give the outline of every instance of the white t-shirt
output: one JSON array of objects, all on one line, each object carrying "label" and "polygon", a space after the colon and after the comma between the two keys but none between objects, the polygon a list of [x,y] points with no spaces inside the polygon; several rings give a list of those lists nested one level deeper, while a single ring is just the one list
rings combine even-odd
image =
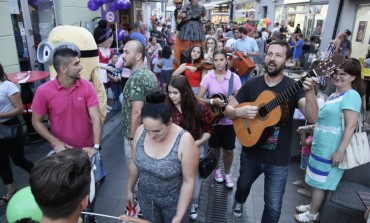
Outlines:
[{"label": "white t-shirt", "polygon": [[231,51],[235,51],[235,44],[238,39],[232,38],[230,39],[228,39],[225,44],[225,49],[226,47],[230,48]]},{"label": "white t-shirt", "polygon": [[[7,80],[1,83],[0,84],[0,113],[8,112],[9,111],[13,109],[14,109],[14,107],[10,100],[10,96],[20,91],[17,86],[13,83]],[[4,122],[11,119],[12,117],[10,118],[0,118],[0,123]]]},{"label": "white t-shirt", "polygon": [[157,65],[159,61],[160,62],[161,61],[157,58],[154,58],[152,61],[153,66],[154,64],[153,71],[155,73],[160,73],[161,71],[161,67],[160,69]]},{"label": "white t-shirt", "polygon": [[263,40],[267,40],[268,38],[268,33],[265,31],[264,31],[260,34],[262,34],[262,38]]}]

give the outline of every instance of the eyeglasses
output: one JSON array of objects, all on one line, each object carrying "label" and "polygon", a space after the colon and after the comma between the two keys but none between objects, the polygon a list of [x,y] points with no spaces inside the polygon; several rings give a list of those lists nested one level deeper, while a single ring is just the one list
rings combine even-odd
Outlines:
[{"label": "eyeglasses", "polygon": [[334,72],[332,75],[333,77],[337,77],[339,75],[340,78],[344,78],[345,76],[350,75],[348,73],[344,72],[336,71],[338,72]]}]

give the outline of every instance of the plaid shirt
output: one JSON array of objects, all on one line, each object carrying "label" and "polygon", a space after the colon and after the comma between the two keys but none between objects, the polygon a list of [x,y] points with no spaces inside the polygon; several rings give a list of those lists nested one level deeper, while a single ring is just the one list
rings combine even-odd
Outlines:
[{"label": "plaid shirt", "polygon": [[[202,118],[203,123],[207,123],[202,126],[202,128],[200,132],[197,126],[192,133],[190,132],[194,139],[195,140],[199,140],[197,139],[201,138],[203,133],[208,133],[212,134],[213,130],[212,120],[210,111],[208,107],[204,104],[198,101],[196,103],[198,108],[201,110]],[[173,123],[174,123],[182,127],[183,127],[182,118],[182,114],[172,103],[171,110],[171,115]]]}]

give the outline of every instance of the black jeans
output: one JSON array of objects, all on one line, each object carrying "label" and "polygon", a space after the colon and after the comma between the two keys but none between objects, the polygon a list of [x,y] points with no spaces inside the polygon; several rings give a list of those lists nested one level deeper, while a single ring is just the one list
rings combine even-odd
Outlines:
[{"label": "black jeans", "polygon": [[13,183],[13,174],[10,166],[10,162],[9,157],[13,160],[14,164],[22,168],[30,173],[30,172],[34,165],[31,161],[26,159],[24,155],[24,138],[23,129],[18,118],[16,117],[1,124],[8,125],[19,124],[17,135],[17,138],[14,140],[10,140],[4,141],[0,140],[0,175],[4,184],[7,185]]}]

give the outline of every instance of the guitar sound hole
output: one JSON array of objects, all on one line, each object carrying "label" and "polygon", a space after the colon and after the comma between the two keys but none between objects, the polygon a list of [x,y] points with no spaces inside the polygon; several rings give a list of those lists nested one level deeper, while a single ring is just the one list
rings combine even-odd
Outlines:
[{"label": "guitar sound hole", "polygon": [[266,117],[268,113],[266,107],[264,106],[262,107],[260,107],[258,113],[258,115],[262,118]]}]

